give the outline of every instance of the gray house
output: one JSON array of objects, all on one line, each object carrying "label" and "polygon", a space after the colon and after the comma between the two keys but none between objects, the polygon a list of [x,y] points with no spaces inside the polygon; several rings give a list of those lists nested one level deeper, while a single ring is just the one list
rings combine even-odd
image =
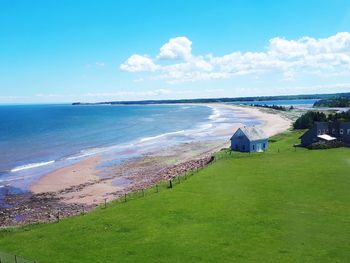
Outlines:
[{"label": "gray house", "polygon": [[313,127],[303,134],[299,139],[301,139],[301,145],[307,147],[314,143],[319,142],[327,142],[338,141],[343,142],[346,146],[350,146],[350,122],[315,122]]},{"label": "gray house", "polygon": [[235,151],[248,152],[260,152],[264,151],[268,149],[268,138],[260,128],[253,126],[245,126],[238,129],[237,130],[233,135],[230,140],[231,140],[231,149]]}]

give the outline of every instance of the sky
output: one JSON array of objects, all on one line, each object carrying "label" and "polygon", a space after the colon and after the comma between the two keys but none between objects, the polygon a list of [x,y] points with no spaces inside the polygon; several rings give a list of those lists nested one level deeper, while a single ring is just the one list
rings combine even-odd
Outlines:
[{"label": "sky", "polygon": [[278,0],[194,1],[135,0],[121,1],[66,1],[40,0],[32,1],[2,0],[0,4],[0,103],[46,103],[82,101],[87,102],[122,100],[167,99],[253,96],[322,93],[350,92],[350,0]]}]

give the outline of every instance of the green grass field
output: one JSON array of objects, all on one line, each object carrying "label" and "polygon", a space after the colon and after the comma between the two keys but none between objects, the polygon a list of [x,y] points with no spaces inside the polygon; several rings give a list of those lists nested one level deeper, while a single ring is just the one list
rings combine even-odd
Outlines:
[{"label": "green grass field", "polygon": [[299,148],[295,151],[292,145],[298,142],[298,133],[291,132],[274,137],[268,152],[249,155],[238,153],[230,155],[225,152],[217,154],[221,159],[171,189],[152,194],[147,191],[145,197],[123,203],[113,202],[105,209],[100,208],[89,214],[63,220],[58,223],[29,226],[17,229],[4,230],[0,231],[0,250],[11,252],[42,262],[200,262],[350,262],[350,149],[343,148],[311,151]]}]

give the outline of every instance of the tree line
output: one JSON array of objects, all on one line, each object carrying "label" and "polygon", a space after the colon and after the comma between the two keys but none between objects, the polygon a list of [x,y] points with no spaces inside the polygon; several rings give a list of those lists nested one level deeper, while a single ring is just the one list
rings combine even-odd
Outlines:
[{"label": "tree line", "polygon": [[293,124],[293,128],[296,129],[307,129],[311,128],[314,124],[314,122],[320,122],[331,121],[336,122],[334,121],[346,122],[350,121],[350,110],[347,111],[333,114],[329,114],[328,117],[325,113],[321,112],[309,111],[304,114],[297,119]]},{"label": "tree line", "polygon": [[350,97],[336,97],[338,98],[334,98],[322,99],[314,103],[314,107],[350,107]]}]

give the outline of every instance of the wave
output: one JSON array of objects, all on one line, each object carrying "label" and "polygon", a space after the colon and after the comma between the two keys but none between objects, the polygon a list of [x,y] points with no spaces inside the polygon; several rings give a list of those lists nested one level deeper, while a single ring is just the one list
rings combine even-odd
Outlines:
[{"label": "wave", "polygon": [[67,157],[65,160],[74,160],[90,156],[102,153],[108,150],[106,146],[106,148],[100,147],[102,148],[93,148],[81,150],[79,154],[74,156]]},{"label": "wave", "polygon": [[50,161],[37,163],[33,163],[20,166],[14,168],[10,170],[12,173],[24,170],[35,168],[51,164],[55,162],[56,161],[52,160]]},{"label": "wave", "polygon": [[79,152],[79,154],[68,157],[63,160],[73,160],[88,157],[94,155],[100,154],[105,152],[117,150],[123,150],[130,147],[134,147],[136,145],[133,143],[128,143],[124,144],[119,144],[103,147],[99,147],[84,149]]},{"label": "wave", "polygon": [[3,185],[0,185],[1,186],[6,186],[6,183],[9,183],[13,181],[23,180],[27,178],[31,178],[33,176],[29,175],[27,176],[21,176],[11,177],[7,177],[3,179],[0,179],[0,183]]},{"label": "wave", "polygon": [[212,114],[207,118],[212,121],[216,121],[216,120],[220,119],[221,115],[221,111],[218,109],[214,107],[210,106],[207,107],[210,107],[212,110]]},{"label": "wave", "polygon": [[168,136],[179,134],[181,134],[185,132],[185,130],[179,130],[181,131],[172,132],[164,133],[156,136],[146,137],[139,140],[140,143],[145,142],[157,139]]}]

